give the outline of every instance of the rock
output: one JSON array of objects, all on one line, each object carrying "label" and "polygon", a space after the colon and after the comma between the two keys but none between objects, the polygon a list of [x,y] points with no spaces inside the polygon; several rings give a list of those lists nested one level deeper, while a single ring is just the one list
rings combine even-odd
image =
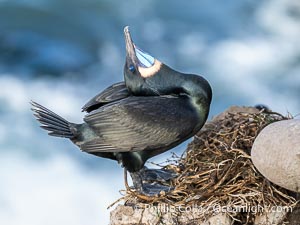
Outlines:
[{"label": "rock", "polygon": [[298,199],[298,202],[295,208],[293,208],[291,212],[289,212],[288,216],[287,214],[287,219],[288,225],[299,225],[300,217],[300,195],[298,194],[299,195],[297,201]]},{"label": "rock", "polygon": [[232,223],[232,221],[227,215],[223,214],[219,214],[211,217],[206,221],[200,224],[201,225],[231,225]]},{"label": "rock", "polygon": [[300,192],[300,120],[296,119],[286,120],[273,123],[264,128],[259,134],[255,140],[251,152],[251,156],[253,163],[260,173],[272,182],[291,191]]},{"label": "rock", "polygon": [[277,225],[282,223],[285,218],[287,214],[287,212],[283,211],[275,211],[273,212],[268,212],[261,215],[255,217],[254,225]]},{"label": "rock", "polygon": [[201,210],[199,213],[196,211],[190,211],[191,209],[184,211],[182,207],[180,211],[177,211],[173,208],[166,208],[169,206],[151,207],[147,207],[143,209],[139,208],[135,208],[131,206],[118,205],[111,213],[110,218],[110,225],[127,225],[140,224],[144,225],[151,224],[163,224],[167,225],[180,224],[182,225],[187,224],[214,225],[228,225],[232,224],[231,218],[225,214],[219,214],[208,217],[204,222],[202,216],[200,216]]},{"label": "rock", "polygon": [[110,213],[110,225],[122,225],[143,224],[156,224],[159,222],[160,218],[154,211],[150,211],[149,209],[140,209],[129,206],[119,205]]}]

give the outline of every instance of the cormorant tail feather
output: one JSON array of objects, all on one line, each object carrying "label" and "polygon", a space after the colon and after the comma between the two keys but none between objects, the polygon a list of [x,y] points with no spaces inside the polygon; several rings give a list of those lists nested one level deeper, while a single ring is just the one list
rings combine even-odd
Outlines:
[{"label": "cormorant tail feather", "polygon": [[48,131],[48,134],[52,136],[67,138],[73,138],[75,137],[70,127],[71,123],[66,120],[60,116],[43,106],[33,101],[29,102],[32,106],[31,110],[34,112],[34,115],[38,121],[42,124],[41,127],[42,128]]}]

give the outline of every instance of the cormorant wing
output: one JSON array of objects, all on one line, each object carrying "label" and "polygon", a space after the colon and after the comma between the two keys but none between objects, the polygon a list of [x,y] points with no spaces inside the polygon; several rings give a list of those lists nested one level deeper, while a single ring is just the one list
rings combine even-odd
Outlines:
[{"label": "cormorant wing", "polygon": [[84,143],[80,148],[84,151],[91,153],[100,152],[122,152],[150,150],[155,151],[165,150],[178,144],[192,136],[194,134],[196,125],[199,123],[199,117],[188,97],[184,96],[177,97],[173,96],[145,96],[147,97],[130,96],[130,97],[105,105],[85,116],[84,120],[94,131],[97,137],[91,141]]},{"label": "cormorant wing", "polygon": [[127,97],[130,95],[128,90],[125,84],[125,82],[119,82],[110,86],[100,93],[87,102],[82,108],[82,111],[90,112],[96,109],[105,104],[122,99]]}]

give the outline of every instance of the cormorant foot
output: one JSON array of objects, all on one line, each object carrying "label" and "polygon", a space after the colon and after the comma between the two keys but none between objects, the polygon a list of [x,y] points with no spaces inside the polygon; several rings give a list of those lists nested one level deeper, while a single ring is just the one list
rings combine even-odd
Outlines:
[{"label": "cormorant foot", "polygon": [[148,196],[156,196],[167,193],[173,190],[174,189],[173,187],[157,184],[151,184],[145,183],[147,184],[143,184],[142,189],[143,190],[137,190],[142,194]]},{"label": "cormorant foot", "polygon": [[154,182],[161,182],[163,183],[172,179],[176,178],[179,175],[173,171],[164,169],[149,169],[146,167],[144,167],[140,172],[143,181],[146,181],[146,183],[149,183],[149,181]]},{"label": "cormorant foot", "polygon": [[142,177],[143,172],[141,171],[137,171],[139,172],[132,172],[130,173],[133,183],[135,189],[140,193],[147,196],[156,196],[163,193],[163,192],[165,193],[170,191],[174,189],[172,187],[160,184],[147,182],[143,182],[143,175]]}]

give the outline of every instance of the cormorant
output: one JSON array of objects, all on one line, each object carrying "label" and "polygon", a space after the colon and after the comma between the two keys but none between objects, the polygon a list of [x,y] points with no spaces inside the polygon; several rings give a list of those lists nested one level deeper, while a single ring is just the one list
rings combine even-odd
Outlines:
[{"label": "cormorant", "polygon": [[163,189],[147,187],[143,183],[142,177],[144,164],[150,158],[166,151],[176,146],[196,134],[204,124],[208,116],[212,93],[209,83],[202,76],[181,73],[174,70],[155,59],[135,46],[132,41],[127,26],[124,30],[126,43],[126,61],[124,69],[125,82],[120,82],[109,87],[89,101],[82,109],[88,113],[84,118],[82,124],[71,123],[43,106],[35,102],[31,102],[35,116],[42,125],[43,129],[47,130],[49,135],[54,136],[68,138],[83,151],[101,157],[117,160],[130,173],[135,187],[138,191],[147,195],[153,195],[159,193]]}]

